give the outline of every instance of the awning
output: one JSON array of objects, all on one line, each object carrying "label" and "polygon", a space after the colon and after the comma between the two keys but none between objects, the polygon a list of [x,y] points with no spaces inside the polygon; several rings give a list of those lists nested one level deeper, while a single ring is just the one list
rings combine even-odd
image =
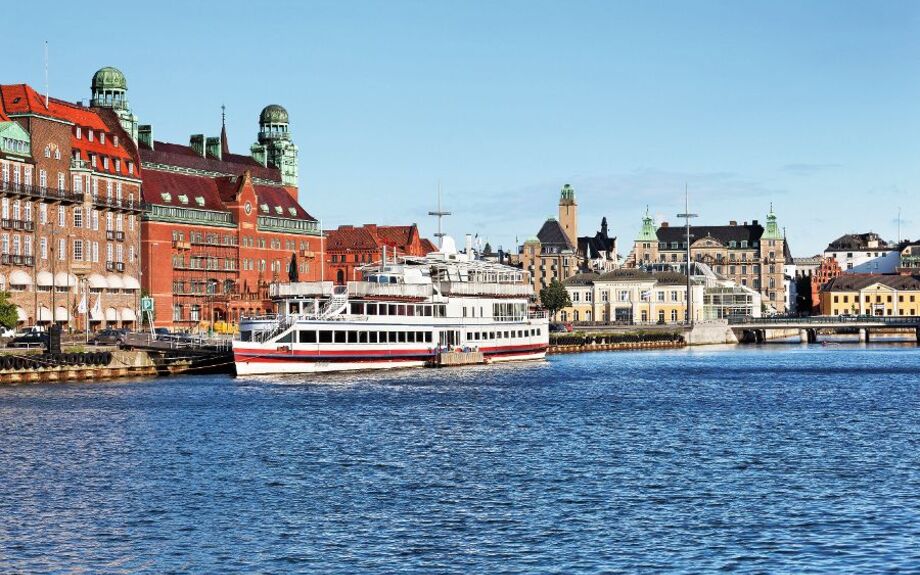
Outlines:
[{"label": "awning", "polygon": [[37,317],[37,321],[42,322],[51,322],[51,312],[49,308],[41,306],[38,311]]},{"label": "awning", "polygon": [[137,279],[131,276],[124,276],[123,281],[123,285],[124,289],[135,290],[140,290],[140,285]]},{"label": "awning", "polygon": [[36,276],[36,286],[51,287],[53,284],[53,276],[50,272],[46,271],[40,271]]},{"label": "awning", "polygon": [[69,274],[65,272],[58,272],[54,278],[54,283],[56,287],[73,287],[77,284],[76,278],[73,274]]},{"label": "awning", "polygon": [[136,316],[135,311],[129,308],[123,307],[120,311],[120,316],[122,321],[136,321]]},{"label": "awning", "polygon": [[16,270],[11,272],[9,280],[10,285],[23,286],[27,286],[32,285],[32,279],[28,274],[21,270]]},{"label": "awning", "polygon": [[109,274],[106,279],[109,289],[123,289],[124,285],[120,277],[114,274]]},{"label": "awning", "polygon": [[56,306],[55,319],[57,321],[67,321],[69,318],[69,314],[66,308],[60,306]]},{"label": "awning", "polygon": [[107,322],[113,322],[118,321],[118,314],[116,309],[112,307],[108,307],[110,308],[106,308],[105,314],[105,318]]},{"label": "awning", "polygon": [[17,306],[17,311],[18,321],[25,321],[29,318],[27,314],[23,308],[19,306]]},{"label": "awning", "polygon": [[87,279],[90,288],[107,288],[108,284],[106,280],[102,275],[98,274],[90,274]]}]

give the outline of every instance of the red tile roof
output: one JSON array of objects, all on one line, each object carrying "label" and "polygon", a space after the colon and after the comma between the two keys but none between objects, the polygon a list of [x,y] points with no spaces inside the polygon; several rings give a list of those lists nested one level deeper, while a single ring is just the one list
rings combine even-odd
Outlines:
[{"label": "red tile roof", "polygon": [[[120,125],[117,118],[111,110],[85,107],[54,98],[49,98],[46,107],[44,97],[26,84],[0,85],[0,102],[8,114],[36,114],[70,122],[81,128],[81,138],[76,138],[76,129],[71,129],[71,147],[79,153],[80,159],[90,162],[89,154],[98,155],[97,164],[94,170],[98,172],[129,176],[128,161],[138,164],[136,149]],[[108,170],[103,168],[103,156],[111,159]],[[120,171],[116,172],[114,162],[116,158],[121,160]],[[107,134],[104,145],[99,139],[99,133]],[[89,141],[87,130],[91,130],[95,133],[93,140]],[[119,145],[115,147],[112,135],[118,135]],[[139,175],[139,166],[135,165],[135,176]]]},{"label": "red tile roof", "polygon": [[[265,213],[261,211],[261,207],[259,207],[259,214],[262,215],[294,219],[305,219],[311,221],[317,221],[314,217],[304,210],[284,188],[278,187],[259,185],[255,185],[254,188],[258,201],[259,205],[266,204],[269,206],[269,213]],[[279,206],[283,209],[280,215],[275,208]],[[295,214],[291,213],[290,208],[295,210]]]},{"label": "red tile roof", "polygon": [[340,227],[327,233],[327,249],[331,251],[352,249],[353,250],[380,250],[384,246],[397,248],[399,253],[411,253],[415,255],[423,255],[436,250],[429,240],[420,239],[421,254],[417,253],[419,250],[413,246],[413,240],[418,237],[418,230],[416,225],[402,226],[379,226],[371,224],[366,224],[360,228],[348,225]]},{"label": "red tile roof", "polygon": [[437,251],[438,248],[427,238],[422,238],[421,242],[423,251],[426,255],[429,253]]},{"label": "red tile roof", "polygon": [[[218,180],[229,180],[229,178],[214,178],[203,176],[194,176],[149,169],[144,172],[142,191],[145,201],[159,205],[221,211],[227,211],[221,198],[218,185]],[[183,204],[180,200],[179,195],[187,196],[188,202]],[[197,203],[197,197],[204,197],[204,206]],[[169,194],[169,200],[163,198],[163,193]]]},{"label": "red tile roof", "polygon": [[224,155],[222,161],[212,157],[203,157],[189,146],[178,144],[156,141],[153,150],[144,147],[140,147],[140,157],[145,162],[213,172],[224,174],[241,176],[248,169],[252,176],[263,180],[281,182],[280,170],[263,166],[248,156],[233,154]]}]

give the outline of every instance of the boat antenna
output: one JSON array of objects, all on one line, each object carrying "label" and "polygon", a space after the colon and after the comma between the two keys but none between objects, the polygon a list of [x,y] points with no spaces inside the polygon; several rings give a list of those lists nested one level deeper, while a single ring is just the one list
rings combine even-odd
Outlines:
[{"label": "boat antenna", "polygon": [[435,235],[438,239],[439,249],[443,248],[443,238],[445,235],[442,230],[442,218],[453,214],[451,212],[443,210],[441,201],[442,197],[440,180],[438,186],[438,205],[436,211],[429,211],[428,215],[437,217],[438,223],[438,230]]}]

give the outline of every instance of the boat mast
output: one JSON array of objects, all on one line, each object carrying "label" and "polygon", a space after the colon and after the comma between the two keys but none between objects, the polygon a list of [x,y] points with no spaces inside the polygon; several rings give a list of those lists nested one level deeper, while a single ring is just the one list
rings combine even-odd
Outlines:
[{"label": "boat mast", "polygon": [[437,217],[438,223],[438,230],[436,234],[433,235],[438,238],[439,250],[443,248],[443,238],[445,235],[442,230],[442,220],[444,216],[453,215],[448,211],[443,211],[441,201],[442,196],[441,191],[441,185],[439,181],[438,186],[438,205],[436,211],[429,211],[428,215]]}]

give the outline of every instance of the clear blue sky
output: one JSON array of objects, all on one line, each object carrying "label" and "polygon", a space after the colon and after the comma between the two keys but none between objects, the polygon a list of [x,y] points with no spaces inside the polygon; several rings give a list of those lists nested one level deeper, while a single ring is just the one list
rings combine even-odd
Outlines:
[{"label": "clear blue sky", "polygon": [[436,226],[428,216],[441,181],[447,207],[456,214],[446,222],[451,234],[476,233],[506,247],[537,232],[545,217],[555,214],[559,188],[567,181],[577,188],[581,234],[592,233],[605,215],[627,254],[646,206],[660,219],[674,220],[687,182],[700,224],[764,218],[772,200],[795,255],[811,255],[842,233],[873,230],[896,240],[898,206],[903,207],[903,237],[920,236],[920,2],[589,1],[389,2],[147,2],[82,8],[71,2],[42,2],[43,17],[24,1],[4,6],[5,26],[1,82],[43,84],[42,41],[50,40],[51,94],[67,99],[87,99],[91,74],[104,64],[119,67],[128,77],[130,102],[142,123],[152,123],[156,139],[187,143],[189,133],[219,134],[220,104],[227,104],[230,148],[244,154],[256,136],[258,111],[269,102],[287,107],[300,153],[301,202],[326,225],[417,222],[428,235]]}]

